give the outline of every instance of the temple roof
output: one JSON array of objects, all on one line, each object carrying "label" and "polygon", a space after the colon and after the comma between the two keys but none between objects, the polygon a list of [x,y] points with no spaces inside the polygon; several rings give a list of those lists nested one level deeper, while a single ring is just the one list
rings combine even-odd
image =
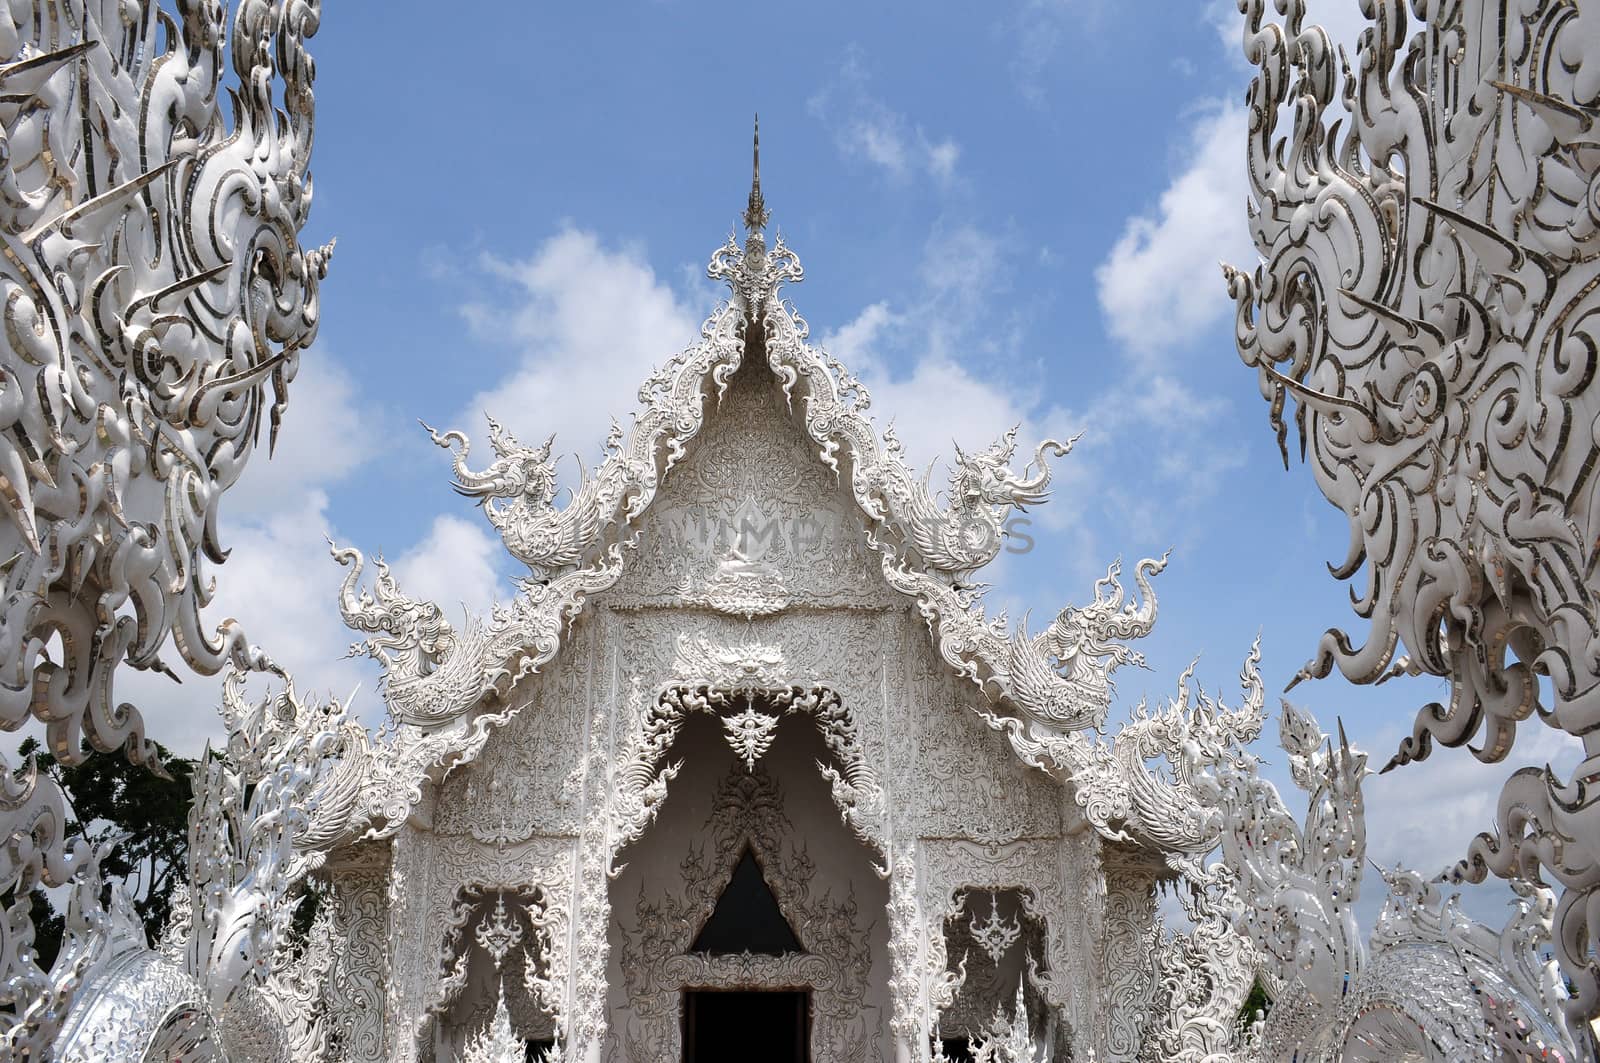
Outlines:
[{"label": "temple roof", "polygon": [[782,294],[805,277],[799,258],[778,235],[769,246],[764,229],[771,218],[760,186],[758,132],[742,247],[733,234],[711,255],[707,276],[727,284],[731,294],[702,324],[700,339],[645,379],[629,433],[614,424],[601,462],[559,507],[552,439],[530,448],[490,420],[492,462],[480,471],[469,466],[470,441],[462,432],[427,429],[434,442],[452,452],[456,490],[478,502],[511,554],[528,567],[514,599],[454,629],[437,604],[406,597],[379,558],[371,591],[360,589],[364,559],[356,550],[335,548],[334,556],[350,567],[339,596],[345,622],[370,637],[358,646],[384,668],[383,689],[399,741],[382,773],[391,785],[369,802],[371,816],[388,820],[418,792],[422,775],[476,757],[490,730],[518,711],[508,700],[511,687],[555,658],[571,625],[596,595],[614,586],[629,563],[634,531],[738,369],[749,359],[762,359],[809,443],[854,501],[886,582],[922,615],[939,658],[983,692],[987,725],[1004,733],[1025,763],[1066,775],[1090,762],[1090,745],[1079,733],[1103,726],[1110,708],[1113,671],[1143,659],[1125,643],[1149,632],[1157,612],[1150,580],[1166,559],[1141,561],[1134,571],[1139,597],[1126,596],[1113,564],[1088,606],[1067,606],[1038,635],[986,614],[974,576],[997,556],[1011,512],[1047,500],[1051,458],[1067,455],[1074,441],[1043,440],[1022,470],[1013,470],[1016,427],[978,454],[956,453],[942,498],[909,466],[891,429],[880,434],[868,415],[868,391],[839,361],[808,342],[809,326]]}]

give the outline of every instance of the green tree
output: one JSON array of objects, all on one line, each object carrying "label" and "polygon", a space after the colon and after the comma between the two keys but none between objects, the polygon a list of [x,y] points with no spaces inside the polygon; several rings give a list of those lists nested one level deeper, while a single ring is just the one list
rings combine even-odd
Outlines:
[{"label": "green tree", "polygon": [[[185,881],[188,821],[195,761],[168,756],[168,751],[156,744],[170,778],[164,778],[118,754],[89,753],[79,765],[64,766],[32,737],[19,746],[19,753],[58,782],[66,798],[69,817],[68,836],[85,836],[92,845],[118,832],[127,835],[101,865],[106,876],[124,879],[135,908],[152,942],[168,920],[175,889]],[[48,967],[58,954],[64,922],[46,897],[36,892],[33,901],[35,944],[42,966]]]},{"label": "green tree", "polygon": [[1266,1014],[1272,1006],[1272,1000],[1268,996],[1259,976],[1253,982],[1249,993],[1237,1016],[1237,1021],[1241,1027],[1247,1027],[1254,1022],[1258,1014]]}]

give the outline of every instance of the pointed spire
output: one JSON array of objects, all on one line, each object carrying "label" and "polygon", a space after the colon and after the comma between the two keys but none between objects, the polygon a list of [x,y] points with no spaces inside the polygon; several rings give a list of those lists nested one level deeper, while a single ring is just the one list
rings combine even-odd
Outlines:
[{"label": "pointed spire", "polygon": [[743,216],[744,224],[748,232],[756,232],[764,229],[770,218],[770,213],[766,208],[760,185],[759,164],[759,116],[757,113],[755,121],[753,148],[753,162],[752,183],[747,206]]}]

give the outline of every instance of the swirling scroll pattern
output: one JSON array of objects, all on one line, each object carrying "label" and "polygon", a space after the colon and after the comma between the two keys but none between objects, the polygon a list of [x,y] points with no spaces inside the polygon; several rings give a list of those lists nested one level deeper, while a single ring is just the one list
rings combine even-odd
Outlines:
[{"label": "swirling scroll pattern", "polygon": [[[1600,158],[1593,129],[1600,112],[1600,15],[1560,0],[1368,1],[1369,25],[1350,54],[1305,20],[1304,0],[1278,0],[1283,22],[1264,20],[1264,0],[1242,0],[1244,54],[1258,68],[1249,90],[1250,231],[1262,260],[1251,273],[1225,267],[1241,359],[1253,370],[1287,459],[1288,404],[1317,485],[1349,520],[1350,550],[1333,574],[1359,582],[1352,603],[1369,627],[1364,645],[1330,629],[1301,675],[1341,674],[1365,684],[1397,672],[1448,677],[1450,699],[1422,707],[1391,765],[1426,757],[1434,741],[1453,747],[1475,741],[1479,758],[1496,762],[1509,752],[1519,724],[1533,716],[1577,736],[1600,733],[1600,582],[1596,581],[1600,394]],[[1474,848],[1463,875],[1549,872],[1569,891],[1557,911],[1556,952],[1577,989],[1574,1014],[1600,1015],[1600,929],[1588,915],[1600,894],[1600,818],[1593,781],[1600,764],[1591,754],[1571,783],[1515,777],[1507,784],[1496,833]],[[1551,695],[1540,700],[1539,676],[1549,676]],[[1293,112],[1287,136],[1278,131],[1283,112]]]},{"label": "swirling scroll pattern", "polygon": [[[56,758],[76,763],[87,747],[155,764],[139,710],[115,698],[117,666],[168,671],[169,645],[189,668],[210,676],[225,665],[260,670],[272,663],[230,619],[209,632],[201,615],[216,589],[205,568],[226,558],[218,533],[219,504],[257,447],[265,420],[275,438],[299,359],[318,331],[319,289],[332,248],[304,249],[297,242],[310,210],[314,66],[304,47],[321,20],[317,0],[243,0],[234,6],[179,0],[170,12],[152,0],[12,0],[0,21],[0,314],[0,456],[0,730],[17,731],[37,719]],[[57,1031],[83,971],[39,969],[29,946],[29,889],[84,885],[88,857],[61,845],[48,778],[15,778],[1,758],[0,836],[29,840],[0,865],[0,890],[13,899],[0,928],[0,979],[8,1012],[22,1021],[6,1033],[8,1048],[36,1057]]]}]

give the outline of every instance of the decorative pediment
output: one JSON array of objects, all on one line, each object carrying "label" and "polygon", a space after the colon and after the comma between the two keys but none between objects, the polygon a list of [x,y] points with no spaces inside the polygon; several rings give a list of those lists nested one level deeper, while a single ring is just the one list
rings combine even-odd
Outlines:
[{"label": "decorative pediment", "polygon": [[[826,477],[841,509],[811,507],[837,526],[849,548],[817,550],[790,527],[780,556],[743,534],[710,541],[717,553],[682,568],[672,586],[629,590],[637,604],[704,609],[752,619],[805,604],[857,606],[849,595],[867,593],[915,607],[946,665],[978,686],[995,709],[991,720],[1029,764],[1070,774],[1089,747],[1073,733],[1102,725],[1110,708],[1113,672],[1143,659],[1126,644],[1150,631],[1157,609],[1149,580],[1166,562],[1145,560],[1134,570],[1140,597],[1128,599],[1114,564],[1086,607],[1069,606],[1037,635],[985,612],[974,576],[998,554],[1009,514],[1047,499],[1051,456],[1064,456],[1073,444],[1045,440],[1017,470],[1015,428],[976,454],[957,451],[943,492],[910,467],[893,432],[879,433],[868,416],[869,395],[842,364],[808,343],[809,326],[782,297],[783,286],[804,279],[799,259],[778,236],[770,247],[759,226],[740,245],[732,237],[712,255],[707,274],[728,284],[732,295],[702,325],[701,339],[646,379],[631,433],[613,427],[602,464],[579,483],[565,506],[558,506],[550,441],[530,448],[491,421],[491,463],[475,471],[463,433],[427,431],[452,454],[456,489],[479,502],[511,553],[529,568],[513,599],[455,630],[437,604],[406,597],[380,562],[371,592],[360,589],[364,560],[357,550],[335,549],[335,557],[349,568],[339,601],[347,625],[370,636],[351,648],[380,662],[386,700],[398,726],[375,757],[373,776],[385,793],[366,802],[388,822],[358,824],[388,832],[419,791],[418,769],[428,772],[475,757],[488,730],[515,708],[505,704],[513,685],[554,659],[571,624],[597,594],[616,592],[625,573],[652,570],[652,551],[670,554],[699,518],[770,530],[772,492],[727,495],[713,514],[661,503],[668,474],[696,464],[693,455],[710,442],[709,424],[739,415],[729,393],[753,385],[809,455],[800,475]],[[714,453],[694,474],[703,478],[744,464],[778,478],[800,467],[745,453]],[[816,575],[826,565],[840,566],[829,583]]]},{"label": "decorative pediment", "polygon": [[781,647],[750,640],[729,644],[716,643],[703,633],[692,635],[686,633],[679,636],[672,666],[673,676],[685,684],[725,688],[732,691],[785,689],[793,684]]}]

